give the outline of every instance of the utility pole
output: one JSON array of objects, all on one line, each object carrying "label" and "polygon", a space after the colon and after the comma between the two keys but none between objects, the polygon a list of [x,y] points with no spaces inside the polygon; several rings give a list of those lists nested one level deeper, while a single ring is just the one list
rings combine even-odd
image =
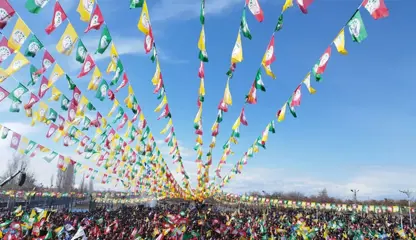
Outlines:
[{"label": "utility pole", "polygon": [[359,192],[359,189],[352,189],[349,191],[353,192],[353,198],[355,205],[357,202],[357,192]]},{"label": "utility pole", "polygon": [[412,222],[411,207],[411,200],[412,194],[413,192],[409,190],[400,190],[398,191],[406,195],[407,196],[408,204],[409,217],[410,221],[410,225],[411,229],[413,227]]}]

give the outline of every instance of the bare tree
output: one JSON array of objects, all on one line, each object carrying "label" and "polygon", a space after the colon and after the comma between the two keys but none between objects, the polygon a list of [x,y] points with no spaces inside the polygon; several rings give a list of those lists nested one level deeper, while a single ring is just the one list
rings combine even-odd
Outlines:
[{"label": "bare tree", "polygon": [[57,183],[56,185],[58,190],[61,191],[65,192],[69,192],[73,189],[75,180],[74,168],[75,167],[71,164],[70,163],[65,171],[63,171],[60,169],[58,169],[57,179]]},{"label": "bare tree", "polygon": [[25,182],[23,186],[18,186],[19,178],[16,178],[12,180],[2,188],[5,190],[14,189],[26,190],[30,190],[36,187],[37,187],[37,185],[36,178],[34,173],[30,171],[28,171],[29,167],[29,163],[27,157],[27,156],[19,154],[15,153],[17,154],[13,154],[12,158],[10,159],[9,160],[5,171],[0,178],[3,180],[11,176],[19,170],[21,169],[25,169],[26,174],[26,178]]},{"label": "bare tree", "polygon": [[323,202],[331,200],[330,199],[330,197],[328,195],[327,189],[326,188],[322,189],[322,190],[318,192],[317,200],[318,198],[318,200]]},{"label": "bare tree", "polygon": [[53,188],[54,180],[54,174],[52,174],[50,181],[50,188]]},{"label": "bare tree", "polygon": [[82,193],[84,193],[86,189],[85,182],[85,177],[84,179],[85,174],[84,173],[81,179],[81,182],[79,187],[79,191]]},{"label": "bare tree", "polygon": [[94,183],[92,179],[90,177],[88,190],[91,194],[94,190]]}]

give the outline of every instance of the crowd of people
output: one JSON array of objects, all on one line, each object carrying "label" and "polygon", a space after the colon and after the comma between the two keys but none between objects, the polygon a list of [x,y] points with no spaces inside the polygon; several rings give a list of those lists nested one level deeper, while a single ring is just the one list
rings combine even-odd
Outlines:
[{"label": "crowd of people", "polygon": [[378,214],[332,211],[321,211],[306,209],[265,208],[246,206],[202,205],[195,205],[187,203],[175,203],[160,201],[154,206],[143,205],[129,206],[121,206],[116,209],[111,209],[107,207],[99,207],[92,211],[80,212],[70,212],[66,210],[57,210],[33,209],[25,211],[20,207],[12,212],[0,213],[0,239],[14,240],[23,239],[58,239],[73,240],[77,239],[112,240],[126,239],[165,240],[189,239],[194,240],[257,239],[261,240],[278,239],[286,240],[295,239],[331,239],[416,239],[416,228],[410,226],[410,220],[407,216],[387,214]]}]

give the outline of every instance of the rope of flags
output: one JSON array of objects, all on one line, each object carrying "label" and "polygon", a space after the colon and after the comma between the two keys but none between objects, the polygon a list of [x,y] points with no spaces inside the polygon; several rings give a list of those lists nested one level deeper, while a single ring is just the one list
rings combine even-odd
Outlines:
[{"label": "rope of flags", "polygon": [[[232,154],[231,143],[238,144],[238,139],[240,136],[240,125],[248,126],[248,124],[245,113],[245,109],[246,105],[251,104],[253,105],[257,103],[257,90],[265,92],[266,90],[262,78],[262,73],[261,68],[263,67],[267,75],[273,79],[277,79],[271,68],[271,65],[276,59],[274,52],[274,37],[275,33],[281,30],[283,26],[283,13],[289,8],[293,6],[293,0],[286,0],[283,6],[276,25],[272,33],[272,35],[258,69],[253,83],[249,91],[248,95],[246,95],[244,104],[239,115],[232,126],[232,133],[226,142],[223,146],[223,153],[215,171],[213,182],[215,182],[217,177],[221,178],[220,172],[229,155]],[[209,159],[211,158],[213,148],[216,146],[216,137],[218,136],[220,124],[223,120],[224,113],[228,112],[228,108],[232,105],[232,98],[230,88],[230,80],[232,79],[238,63],[243,62],[243,52],[241,35],[250,40],[253,39],[246,19],[246,9],[248,8],[258,21],[262,22],[264,18],[263,10],[261,8],[257,0],[246,0],[243,10],[236,41],[231,56],[231,64],[226,74],[227,76],[226,86],[224,91],[224,95],[218,106],[218,110],[217,117],[211,129],[213,137],[210,146]],[[307,14],[307,8],[313,1],[298,1],[298,4],[303,13]]]},{"label": "rope of flags", "polygon": [[[79,39],[78,43],[76,60],[84,63],[83,68],[79,76],[85,76],[94,67],[94,71],[93,78],[89,85],[89,89],[99,88],[96,85],[96,84],[101,76],[100,72],[96,66],[92,58],[89,54],[87,55],[87,51],[85,47],[82,43],[81,39]],[[71,52],[74,45],[78,37],[70,22],[69,23],[66,30],[62,37],[57,46],[58,51],[67,55]],[[53,83],[57,81],[59,77],[63,75],[64,73],[63,69],[56,63],[56,64],[49,80],[44,78],[40,88],[40,96],[44,97],[43,96]],[[57,0],[54,10],[54,17],[50,26],[48,26],[46,31],[50,33],[51,32],[62,23],[62,20],[68,19],[65,13]],[[34,66],[31,66],[31,72],[32,82],[33,86],[36,83],[34,75],[43,74],[55,61],[55,60],[46,49],[42,63],[43,67],[39,70],[36,70]],[[9,71],[0,71],[3,73],[2,76],[1,81],[3,81],[9,76],[13,73],[20,69],[22,66],[27,64],[24,57],[18,52],[16,61],[11,64],[13,72]],[[37,51],[44,48],[42,44],[33,33],[32,39],[26,54],[33,57],[36,55]],[[19,33],[23,32],[23,34],[26,38],[31,32],[31,31],[23,21],[19,15],[19,18],[15,26],[15,30],[19,30]],[[122,66],[121,62],[118,58],[118,55],[115,49],[114,43],[112,43],[112,53],[116,53],[112,55],[112,63],[111,62],[108,69],[112,70],[111,69],[111,65],[116,59],[113,55],[117,56],[117,66],[114,71],[116,71],[116,75],[121,75],[122,70]],[[101,50],[110,44],[108,43],[112,41],[110,36],[110,41],[103,41],[103,39],[108,39],[109,32],[108,28],[104,28],[100,43],[99,49],[96,51],[100,53],[105,51]],[[81,92],[79,90],[67,74],[66,76],[71,90],[74,90],[74,96],[80,96]],[[15,13],[14,9],[11,6],[7,1],[2,1],[0,6],[2,6],[9,10],[8,15],[12,17]],[[56,96],[62,95],[64,101],[62,101],[68,103],[69,99],[64,96],[55,86],[52,90],[54,99],[60,98]],[[107,94],[105,90],[108,89],[108,84],[100,84],[100,100],[104,100],[104,98]],[[24,41],[12,41],[8,40],[8,45],[20,50],[20,48]],[[98,15],[93,15],[91,21],[92,23],[94,18],[98,19],[103,18],[99,10],[98,11]],[[100,125],[99,119],[100,120],[104,119],[98,111],[97,114],[97,120],[96,124]],[[19,83],[19,87],[17,92],[22,95],[20,90],[23,89],[25,93],[25,91],[23,84]],[[134,103],[135,99],[130,83],[129,88],[130,97],[132,96]],[[140,112],[140,116],[142,124],[145,125],[146,120],[144,119],[144,115]],[[75,109],[71,109],[73,111],[69,110],[69,117],[74,115]],[[31,104],[30,109],[36,101],[36,98],[31,98]],[[127,77],[123,77],[123,82],[120,86],[126,85],[126,81]],[[149,127],[146,128],[148,135],[151,135]],[[112,100],[117,101],[113,105],[117,105],[118,102],[114,96]],[[109,90],[108,93],[110,100],[111,98],[111,90]],[[154,141],[153,137],[149,138],[153,141],[155,148],[157,148]],[[165,169],[168,169],[165,162],[162,160],[164,164]],[[92,104],[86,104],[87,106],[91,106],[94,108]],[[138,105],[136,100],[137,108],[140,109]],[[100,45],[104,46],[100,50]],[[124,119],[128,115],[123,115]],[[95,121],[85,121],[92,123]],[[160,152],[161,151],[157,150],[160,157]],[[174,185],[177,186],[176,180]],[[36,96],[36,95],[32,93],[32,96]],[[119,108],[120,112],[123,108]],[[128,105],[128,101],[125,101],[126,103]],[[170,177],[173,175],[169,173]],[[124,76],[128,76],[125,73]],[[120,87],[115,90],[117,91]],[[89,102],[88,99],[85,101]],[[78,9],[79,12],[80,5]],[[2,100],[5,98],[0,98]],[[137,115],[134,116],[137,118]],[[7,20],[11,18],[9,17]],[[13,39],[13,35],[11,39]],[[133,121],[135,120],[133,117]],[[55,130],[57,129],[55,126]]]},{"label": "rope of flags", "polygon": [[[213,198],[218,201],[229,204],[240,204],[255,205],[272,206],[288,208],[318,209],[326,210],[349,211],[366,212],[385,213],[387,212],[392,213],[396,213],[400,212],[400,207],[405,212],[409,211],[409,206],[387,205],[355,204],[315,202],[313,201],[299,201],[279,199],[274,199],[266,197],[259,197],[244,195],[240,195],[225,193],[224,193]],[[411,212],[415,213],[416,209],[414,208],[410,208]]]},{"label": "rope of flags", "polygon": [[[360,10],[362,6],[363,6],[375,20],[388,17],[389,12],[383,0],[364,0],[355,11],[353,15],[341,29],[335,38],[330,44],[318,61],[308,73],[304,79],[299,83],[289,98],[278,111],[276,115],[277,119],[277,122],[281,122],[285,119],[286,109],[289,108],[290,113],[295,119],[297,116],[295,108],[300,106],[301,102],[301,89],[303,84],[311,95],[317,91],[311,86],[311,75],[315,78],[316,82],[320,82],[322,79],[322,74],[324,73],[331,55],[332,44],[334,45],[338,52],[343,55],[347,55],[347,51],[345,48],[345,36],[344,29],[347,28],[351,35],[352,41],[359,43],[363,41],[367,38],[367,32],[363,21],[361,17]],[[244,155],[234,166],[227,175],[222,178],[222,181],[219,186],[214,186],[211,193],[214,194],[222,188],[233,178],[238,174],[241,174],[242,167],[247,164],[248,159],[253,157],[255,153],[259,151],[259,147],[266,149],[266,143],[268,139],[269,133],[275,133],[275,120],[271,120],[267,125],[262,133],[254,142],[244,154]]]},{"label": "rope of flags", "polygon": [[158,99],[161,99],[161,102],[154,111],[158,112],[163,109],[163,110],[158,119],[159,120],[163,118],[169,119],[167,125],[161,132],[161,134],[169,133],[165,139],[171,149],[170,153],[173,159],[173,163],[177,163],[178,167],[177,172],[182,174],[183,187],[184,187],[189,195],[193,196],[194,194],[190,185],[189,176],[185,170],[182,159],[172,119],[172,115],[169,108],[166,89],[163,79],[155,41],[154,38],[146,0],[130,0],[130,8],[141,8],[142,10],[138,22],[137,27],[145,36],[144,44],[146,53],[148,53],[153,50],[153,53],[151,57],[152,62],[155,62],[156,68],[155,73],[151,81],[155,87],[154,94],[158,94]]}]

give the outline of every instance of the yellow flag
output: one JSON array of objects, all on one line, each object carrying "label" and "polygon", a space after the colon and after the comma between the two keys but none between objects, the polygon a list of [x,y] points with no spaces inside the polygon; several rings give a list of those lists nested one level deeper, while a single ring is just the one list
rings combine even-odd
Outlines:
[{"label": "yellow flag", "polygon": [[19,17],[13,29],[8,41],[8,45],[9,47],[17,52],[31,33],[31,31],[24,21]]},{"label": "yellow flag", "polygon": [[54,86],[53,85],[51,92],[52,90],[52,96],[47,100],[50,101],[58,101],[60,97],[62,94],[62,93],[59,89]]},{"label": "yellow flag", "polygon": [[205,96],[205,91],[204,82],[204,78],[201,78],[200,80],[199,95],[201,96]]},{"label": "yellow flag", "polygon": [[233,132],[234,131],[238,128],[239,128],[241,121],[240,122],[240,117],[238,117],[232,127]]},{"label": "yellow flag", "polygon": [[160,134],[164,134],[169,130],[172,125],[172,119],[168,119],[170,120],[168,122],[164,129],[160,132]]},{"label": "yellow flag", "polygon": [[114,102],[112,107],[107,115],[108,117],[112,116],[112,115],[119,105],[119,103],[117,99],[114,99]]},{"label": "yellow flag", "polygon": [[71,55],[73,48],[78,38],[78,36],[74,28],[70,22],[69,22],[65,30],[56,46],[56,50],[60,53],[66,55]]},{"label": "yellow flag", "polygon": [[89,22],[94,5],[95,0],[80,0],[77,9],[77,11],[80,15],[80,20],[84,22]]},{"label": "yellow flag", "polygon": [[339,33],[336,38],[335,38],[333,42],[336,47],[337,51],[341,54],[346,55],[348,54],[347,50],[345,48],[345,38],[344,27]]},{"label": "yellow flag", "polygon": [[50,75],[48,83],[48,88],[52,86],[61,76],[65,74],[65,73],[61,67],[58,63],[56,63]]},{"label": "yellow flag", "polygon": [[269,65],[265,65],[264,61],[263,63],[262,61],[262,66],[263,66],[266,73],[266,74],[274,79],[276,79],[276,77],[272,71],[271,66]]},{"label": "yellow flag", "polygon": [[89,102],[89,100],[84,96],[82,96],[77,109],[76,114],[78,116],[84,116],[84,112],[86,107]]},{"label": "yellow flag", "polygon": [[115,72],[117,67],[116,63],[115,63],[112,61],[111,60],[106,70],[107,75],[108,74],[112,72]]},{"label": "yellow flag", "polygon": [[105,128],[107,127],[107,122],[106,118],[102,118],[102,127]]},{"label": "yellow flag", "polygon": [[48,109],[48,105],[46,103],[42,102],[39,103],[38,116],[38,121],[41,122],[46,122],[46,114]]},{"label": "yellow flag", "polygon": [[204,51],[206,51],[205,42],[205,36],[204,25],[202,25],[202,29],[201,30],[199,39],[198,44],[198,46],[199,50]]},{"label": "yellow flag", "polygon": [[239,30],[238,34],[237,39],[234,46],[232,53],[231,60],[232,63],[235,63],[242,62],[243,58],[243,50],[242,48],[241,35]]},{"label": "yellow flag", "polygon": [[0,68],[0,83],[4,82],[9,76],[9,74],[2,68]]},{"label": "yellow flag", "polygon": [[224,103],[228,105],[232,105],[232,98],[229,87],[229,78],[227,81],[225,90],[223,99]]},{"label": "yellow flag", "polygon": [[285,118],[285,116],[287,104],[285,103],[281,109],[279,110],[277,114],[278,122],[282,122]]},{"label": "yellow flag", "polygon": [[304,78],[303,82],[307,88],[310,94],[312,94],[316,93],[316,90],[315,89],[311,87],[310,74],[309,72],[305,78]]},{"label": "yellow flag", "polygon": [[148,11],[146,0],[144,0],[143,7],[142,5],[142,10],[138,24],[138,29],[146,35],[148,35],[151,27],[149,14]]},{"label": "yellow flag", "polygon": [[194,120],[194,123],[196,123],[200,121],[201,120],[202,110],[202,105],[200,105],[200,106]]},{"label": "yellow flag", "polygon": [[132,125],[131,121],[129,120],[128,119],[126,131],[124,135],[124,138],[127,138],[129,135]]},{"label": "yellow flag", "polygon": [[128,94],[130,95],[134,95],[134,91],[131,85],[129,85],[128,88]]},{"label": "yellow flag", "polygon": [[156,61],[156,69],[154,75],[152,79],[152,83],[154,86],[158,84],[160,80],[160,66],[158,61]]},{"label": "yellow flag", "polygon": [[15,56],[9,66],[5,71],[6,75],[10,76],[18,71],[24,66],[28,64],[29,62],[25,56],[22,53],[18,52],[17,52]]},{"label": "yellow flag", "polygon": [[154,111],[157,112],[159,112],[168,102],[165,94],[161,102],[156,108]]},{"label": "yellow flag", "polygon": [[34,112],[32,115],[31,124],[29,124],[33,127],[35,125],[36,121],[39,121],[39,116],[38,112]]},{"label": "yellow flag", "polygon": [[111,59],[113,62],[117,62],[119,55],[116,48],[114,44],[114,42],[112,42],[110,50],[110,55]]},{"label": "yellow flag", "polygon": [[92,77],[88,85],[87,89],[90,90],[94,90],[94,91],[98,89],[99,84],[102,77],[102,76],[101,72],[97,66],[95,66],[92,76]]},{"label": "yellow flag", "polygon": [[287,10],[289,8],[293,6],[293,0],[286,0],[283,6],[282,11],[283,12]]}]

